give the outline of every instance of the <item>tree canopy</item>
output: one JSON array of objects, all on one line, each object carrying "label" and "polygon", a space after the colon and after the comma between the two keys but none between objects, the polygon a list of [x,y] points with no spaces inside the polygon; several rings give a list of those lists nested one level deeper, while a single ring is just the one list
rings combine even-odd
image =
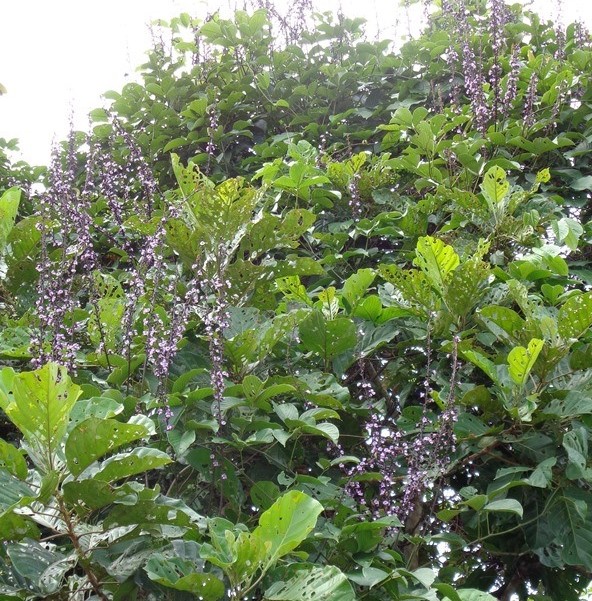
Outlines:
[{"label": "tree canopy", "polygon": [[423,600],[432,601],[577,601],[592,581],[592,407],[591,38],[581,23],[562,27],[503,0],[445,0],[432,11],[423,34],[398,48],[365,38],[363,21],[326,13],[306,24],[306,0],[300,1],[287,21],[271,5],[226,19],[216,15],[202,22],[185,13],[161,27],[137,82],[107,93],[108,107],[93,110],[91,132],[74,132],[56,149],[47,170],[10,161],[16,141],[0,141],[0,539],[0,599],[344,601]]}]

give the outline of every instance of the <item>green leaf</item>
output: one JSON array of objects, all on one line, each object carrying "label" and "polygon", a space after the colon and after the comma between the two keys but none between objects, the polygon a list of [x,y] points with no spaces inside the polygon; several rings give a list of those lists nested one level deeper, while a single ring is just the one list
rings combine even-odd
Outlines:
[{"label": "green leaf", "polygon": [[571,182],[570,187],[577,191],[592,190],[592,176],[588,175],[589,176],[583,176],[578,178]]},{"label": "green leaf", "polygon": [[6,510],[18,506],[22,500],[29,502],[33,500],[36,496],[32,489],[25,483],[16,478],[6,469],[0,467],[0,510]]},{"label": "green leaf", "polygon": [[[53,363],[49,363],[34,372],[22,372],[15,375],[11,369],[6,368],[0,372],[0,405],[9,418],[22,433],[27,445],[27,449],[39,468],[44,471],[51,471],[54,461],[54,456],[65,435],[70,412],[81,392],[80,387],[72,383],[65,368]],[[5,385],[9,380],[12,384],[12,395],[7,389]]]},{"label": "green leaf", "polygon": [[588,415],[592,414],[592,394],[583,391],[573,390],[568,393],[564,399],[554,399],[541,410],[544,414],[557,416],[562,418],[575,417],[582,415]]},{"label": "green leaf", "polygon": [[[36,589],[46,595],[53,593],[62,585],[62,579],[67,571],[72,569],[73,561],[61,554],[33,540],[26,539],[21,542],[8,545],[6,550],[16,572],[33,583]],[[52,567],[57,568],[50,578],[44,578]]]},{"label": "green leaf", "polygon": [[592,324],[592,292],[572,296],[561,306],[558,316],[558,331],[560,336],[566,341],[579,338],[589,329]]},{"label": "green leaf", "polygon": [[452,271],[456,269],[460,262],[459,257],[452,247],[437,239],[429,236],[419,238],[416,249],[416,257],[413,262],[417,266],[426,274],[432,285],[440,294],[444,293],[445,287]]},{"label": "green leaf", "polygon": [[132,495],[129,503],[124,504],[120,502],[111,509],[103,524],[105,528],[148,525],[154,525],[159,524],[169,526],[177,526],[183,528],[190,528],[196,524],[201,525],[202,519],[188,508],[178,501],[179,507],[174,507],[151,500],[137,500],[137,495]]},{"label": "green leaf", "polygon": [[27,476],[28,470],[27,465],[22,453],[15,447],[4,440],[0,439],[0,467],[7,469],[12,474],[21,480],[25,480]]},{"label": "green leaf", "polygon": [[480,309],[479,314],[481,320],[489,330],[504,342],[508,343],[515,344],[521,332],[525,325],[525,321],[513,310],[506,307],[495,305],[490,305]]},{"label": "green leaf", "polygon": [[326,362],[332,358],[354,347],[357,341],[356,328],[354,323],[351,319],[345,318],[338,318],[331,320],[327,320],[320,311],[314,310],[305,320],[301,322],[299,329],[301,341],[306,348],[321,355]]},{"label": "green leaf", "polygon": [[566,490],[559,489],[557,501],[552,505],[552,511],[540,516],[533,531],[530,543],[544,565],[556,568],[562,568],[566,565],[582,566],[588,570],[592,570],[592,516],[589,509],[592,505],[592,495],[587,491],[573,487]]},{"label": "green leaf", "polygon": [[[0,541],[18,541],[24,538],[39,538],[40,534],[35,524],[29,519],[15,513],[3,513],[0,517]],[[0,601],[2,600],[2,596],[0,596]]]},{"label": "green leaf", "polygon": [[343,573],[335,566],[314,567],[308,570],[298,570],[295,576],[286,581],[279,581],[274,583],[265,591],[264,599],[271,601],[356,601],[356,597],[352,587]]},{"label": "green leaf", "polygon": [[0,257],[4,252],[8,237],[14,225],[16,218],[20,201],[21,192],[18,188],[14,187],[8,189],[0,198]]},{"label": "green leaf", "polygon": [[582,225],[577,221],[569,217],[565,217],[553,222],[552,225],[553,232],[558,243],[564,243],[572,250],[576,250],[578,246],[578,242],[584,231]]},{"label": "green leaf", "polygon": [[107,482],[112,482],[164,466],[172,462],[172,459],[165,453],[157,449],[145,448],[139,448],[127,453],[118,454],[109,458],[102,463],[99,471],[93,475],[94,479],[101,480]]},{"label": "green leaf", "polygon": [[150,433],[143,425],[121,423],[117,420],[92,417],[80,423],[70,432],[65,445],[65,451],[68,467],[74,476],[78,475],[93,462],[117,448],[146,436]]},{"label": "green leaf", "polygon": [[258,526],[253,532],[253,536],[259,537],[267,547],[267,555],[266,560],[269,565],[273,564],[280,558],[296,548],[307,536],[315,526],[318,517],[323,510],[323,506],[316,500],[301,492],[293,490],[283,495],[267,510],[261,515]]},{"label": "green leaf", "polygon": [[568,465],[565,474],[569,479],[575,480],[581,478],[590,478],[592,471],[587,469],[588,455],[588,431],[584,426],[573,427],[572,431],[568,432],[564,435],[562,445],[567,452],[568,460]]},{"label": "green leaf", "polygon": [[114,502],[116,498],[113,488],[108,482],[97,480],[87,480],[66,482],[63,486],[63,492],[64,498],[70,505],[85,505],[91,509],[98,509]]},{"label": "green leaf", "polygon": [[215,601],[224,595],[225,591],[224,585],[219,579],[212,575],[197,572],[197,567],[192,562],[179,558],[167,558],[159,553],[155,553],[146,564],[145,569],[147,574],[150,579],[162,585],[176,590],[188,592],[199,597],[205,601]]},{"label": "green leaf", "polygon": [[499,385],[501,385],[500,379],[497,372],[495,364],[489,359],[482,354],[471,349],[462,350],[462,355],[469,361],[478,367],[488,375],[492,381]]},{"label": "green leaf", "polygon": [[531,486],[542,488],[546,488],[550,486],[552,482],[552,468],[557,464],[557,457],[551,457],[541,462],[535,469],[529,478],[528,481]]},{"label": "green leaf", "polygon": [[463,262],[454,269],[448,279],[446,288],[444,294],[444,298],[446,305],[453,315],[464,319],[479,301],[484,287],[489,277],[490,273],[489,266],[478,257],[475,257]]},{"label": "green leaf", "polygon": [[457,592],[459,598],[463,601],[497,601],[497,598],[488,593],[475,589],[459,589],[455,592]]},{"label": "green leaf", "polygon": [[484,197],[493,215],[498,214],[498,208],[505,200],[508,194],[510,186],[507,180],[505,170],[498,166],[493,166],[486,172],[481,188]]},{"label": "green leaf", "polygon": [[249,494],[254,505],[259,508],[266,510],[273,504],[280,495],[280,489],[273,481],[262,481],[255,482],[251,488]]},{"label": "green leaf", "polygon": [[347,309],[348,313],[353,313],[363,297],[365,293],[374,280],[375,276],[374,270],[366,268],[367,269],[361,269],[347,279],[344,283],[341,293],[342,300]]},{"label": "green leaf", "polygon": [[507,512],[515,514],[522,518],[523,514],[523,510],[522,506],[518,500],[512,499],[502,499],[500,500],[492,501],[483,507],[483,510],[493,512]]},{"label": "green leaf", "polygon": [[521,386],[525,384],[543,346],[544,342],[534,337],[528,344],[527,348],[520,346],[513,348],[508,355],[508,359],[509,373],[513,381],[517,384]]}]

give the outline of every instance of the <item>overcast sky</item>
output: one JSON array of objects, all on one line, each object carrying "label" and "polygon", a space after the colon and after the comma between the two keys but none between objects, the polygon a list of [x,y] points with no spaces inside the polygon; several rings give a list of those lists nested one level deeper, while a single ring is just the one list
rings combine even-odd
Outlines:
[{"label": "overcast sky", "polygon": [[[23,158],[32,163],[45,164],[48,159],[52,138],[63,139],[67,133],[69,115],[73,111],[76,128],[86,130],[87,111],[103,105],[101,94],[110,89],[120,90],[125,83],[136,77],[135,68],[142,63],[151,41],[148,23],[157,18],[168,19],[184,11],[200,17],[220,5],[227,10],[230,5],[243,4],[239,0],[21,0],[0,0],[0,81],[9,92],[0,98],[0,138],[19,138]],[[395,0],[313,0],[317,10],[335,10],[341,5],[346,16],[365,16],[373,29],[380,23],[382,36],[391,38],[404,35],[407,30],[405,14]],[[565,22],[580,18],[590,26],[592,22],[592,7],[584,0],[564,0],[561,11]],[[558,2],[554,0],[536,0],[535,7],[553,19],[558,15]],[[277,0],[280,5],[287,0]]]}]

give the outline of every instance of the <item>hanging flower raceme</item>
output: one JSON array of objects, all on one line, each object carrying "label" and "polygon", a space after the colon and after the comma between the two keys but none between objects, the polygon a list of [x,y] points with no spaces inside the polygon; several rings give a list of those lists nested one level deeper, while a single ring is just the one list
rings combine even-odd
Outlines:
[{"label": "hanging flower raceme", "polygon": [[76,339],[76,328],[73,314],[78,305],[78,290],[84,287],[84,279],[90,276],[96,264],[96,256],[92,243],[91,229],[92,223],[87,196],[78,194],[75,184],[75,135],[71,131],[65,160],[56,146],[53,150],[47,191],[40,196],[38,213],[39,219],[38,227],[41,233],[41,256],[38,266],[37,298],[35,305],[37,324],[31,339],[32,363],[36,368],[50,361],[65,365],[72,373],[76,368],[76,355],[80,347]]},{"label": "hanging flower raceme", "polygon": [[227,299],[228,283],[225,278],[225,266],[224,253],[225,249],[221,247],[215,261],[208,265],[199,260],[194,264],[193,269],[194,276],[187,294],[187,301],[189,305],[189,310],[196,313],[203,323],[206,337],[208,341],[211,367],[211,382],[213,390],[214,404],[214,415],[220,426],[224,426],[225,422],[222,412],[222,403],[225,386],[225,379],[228,375],[224,369],[224,339],[223,332],[229,325],[228,303]]},{"label": "hanging flower raceme", "polygon": [[524,102],[523,121],[526,128],[530,127],[534,124],[535,118],[535,104],[537,91],[538,79],[537,75],[533,70],[528,86]]},{"label": "hanging flower raceme", "polygon": [[[444,408],[436,420],[428,409],[432,399],[430,380],[426,377],[423,390],[419,397],[423,399],[421,416],[411,433],[401,427],[394,417],[381,411],[374,385],[365,378],[363,368],[361,372],[362,378],[358,383],[357,399],[368,406],[370,415],[365,425],[364,444],[366,451],[360,462],[352,466],[339,465],[348,478],[346,489],[350,496],[375,519],[385,516],[395,515],[404,521],[414,512],[417,504],[422,502],[425,493],[446,470],[455,447],[455,439],[453,429],[457,414],[454,402],[458,373],[458,347],[459,339],[455,337],[453,341],[452,368],[450,387]],[[330,451],[338,457],[345,454],[340,445],[335,445]],[[379,474],[381,478],[368,481],[368,474]],[[431,368],[428,358],[427,374]]]}]

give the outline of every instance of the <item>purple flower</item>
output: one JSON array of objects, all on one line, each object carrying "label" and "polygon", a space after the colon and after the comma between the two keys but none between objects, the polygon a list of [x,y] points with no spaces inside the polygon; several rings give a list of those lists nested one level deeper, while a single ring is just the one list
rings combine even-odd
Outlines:
[{"label": "purple flower", "polygon": [[532,72],[524,101],[523,119],[525,128],[531,127],[534,123],[535,117],[535,105],[538,81],[538,76],[534,71]]},{"label": "purple flower", "polygon": [[517,47],[513,47],[510,62],[510,71],[507,77],[506,88],[503,99],[502,108],[502,114],[507,117],[510,111],[517,94],[517,85],[520,69],[520,64]]}]

